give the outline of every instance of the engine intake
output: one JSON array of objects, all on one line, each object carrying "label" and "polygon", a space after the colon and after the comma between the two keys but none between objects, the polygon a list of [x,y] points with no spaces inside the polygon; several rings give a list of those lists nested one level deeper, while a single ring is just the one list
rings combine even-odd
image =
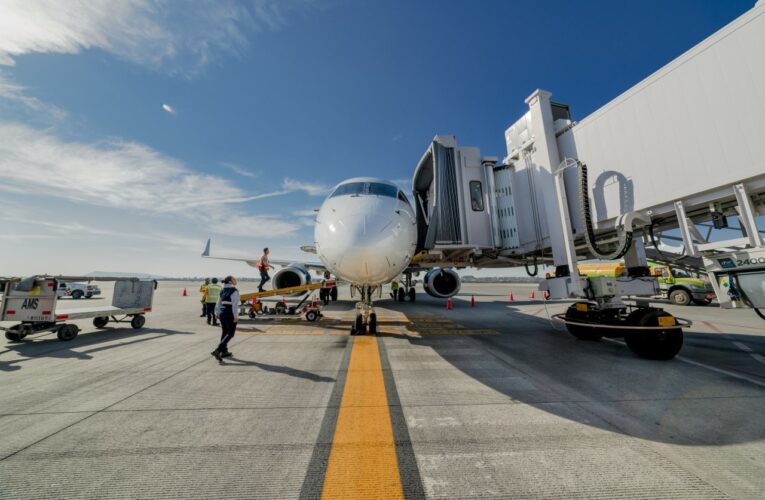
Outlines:
[{"label": "engine intake", "polygon": [[[311,283],[311,277],[309,272],[301,266],[297,264],[292,264],[277,271],[272,278],[272,285],[273,289],[278,289],[305,285]],[[302,293],[290,294],[296,296],[301,295],[306,292],[300,292]]]},{"label": "engine intake", "polygon": [[460,291],[461,285],[461,280],[457,272],[452,269],[448,269],[434,268],[425,274],[423,282],[424,290],[431,296],[437,298],[448,298],[454,296]]}]

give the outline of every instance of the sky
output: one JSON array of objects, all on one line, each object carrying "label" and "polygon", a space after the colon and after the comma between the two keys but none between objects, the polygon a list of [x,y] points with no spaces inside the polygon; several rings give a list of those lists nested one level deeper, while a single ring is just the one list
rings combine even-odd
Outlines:
[{"label": "sky", "polygon": [[536,87],[550,90],[555,101],[569,104],[575,119],[583,118],[752,7],[755,0],[601,1],[428,0],[375,2],[370,0],[197,0],[188,2],[151,0],[0,0],[0,275],[73,274],[101,271],[148,273],[167,276],[256,275],[256,270],[235,262],[203,260],[199,256],[208,237],[214,254],[255,258],[268,245],[274,258],[316,261],[316,256],[300,253],[299,246],[313,243],[313,213],[333,186],[347,177],[369,175],[387,178],[407,186],[417,162],[435,134],[456,134],[461,145],[478,146],[484,155],[505,156],[503,131],[527,110],[524,100]]}]

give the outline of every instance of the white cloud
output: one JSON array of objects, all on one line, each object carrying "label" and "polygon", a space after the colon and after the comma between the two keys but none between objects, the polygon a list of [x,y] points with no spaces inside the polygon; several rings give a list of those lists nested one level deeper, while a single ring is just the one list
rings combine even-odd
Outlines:
[{"label": "white cloud", "polygon": [[219,165],[229,169],[230,170],[239,175],[245,177],[253,178],[257,178],[259,174],[246,169],[238,165],[232,163],[226,162],[219,162]]},{"label": "white cloud", "polygon": [[168,2],[160,0],[3,0],[0,18],[0,65],[14,65],[16,56],[31,53],[51,53],[76,54],[83,50],[98,48],[124,59],[165,72],[192,74],[204,68],[216,53],[238,53],[246,45],[249,32],[277,29],[285,24],[288,14],[309,3],[308,0],[253,0],[249,3],[242,3],[235,0],[200,0],[193,2]]},{"label": "white cloud", "polygon": [[281,221],[276,217],[254,217],[242,210],[226,207],[233,204],[286,194],[287,190],[249,195],[227,180],[220,177],[194,172],[177,160],[165,156],[141,144],[116,140],[95,144],[88,144],[64,141],[50,133],[18,124],[0,123],[0,191],[47,196],[87,204],[155,214],[178,216],[197,221],[210,230],[222,234],[265,234],[268,227],[278,227],[280,236],[290,235],[300,227],[295,224]]},{"label": "white cloud", "polygon": [[289,178],[284,178],[282,185],[282,189],[289,191],[303,191],[312,196],[319,196],[327,194],[331,188],[323,184],[301,181]]},{"label": "white cloud", "polygon": [[63,120],[66,116],[66,112],[55,106],[44,102],[27,94],[26,88],[18,84],[6,75],[0,73],[0,97],[9,101],[17,103],[27,110],[46,114],[56,120]]},{"label": "white cloud", "polygon": [[162,109],[168,113],[174,115],[176,114],[176,110],[170,105],[165,103],[162,104]]}]

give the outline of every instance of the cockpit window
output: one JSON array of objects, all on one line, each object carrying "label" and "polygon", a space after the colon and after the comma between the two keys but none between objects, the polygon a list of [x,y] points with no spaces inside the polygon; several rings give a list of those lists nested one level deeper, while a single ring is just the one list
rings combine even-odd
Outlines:
[{"label": "cockpit window", "polygon": [[399,191],[398,194],[398,199],[407,205],[411,206],[408,199],[405,194],[401,191]]},{"label": "cockpit window", "polygon": [[394,186],[387,184],[379,183],[360,182],[354,183],[342,184],[334,191],[330,197],[333,197],[347,195],[375,195],[396,198],[399,190]]}]

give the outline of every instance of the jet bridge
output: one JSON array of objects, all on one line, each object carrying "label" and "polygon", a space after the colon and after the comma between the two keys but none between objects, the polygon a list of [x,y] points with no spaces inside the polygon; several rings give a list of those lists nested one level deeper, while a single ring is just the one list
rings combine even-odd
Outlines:
[{"label": "jet bridge", "polygon": [[[482,159],[477,149],[458,146],[453,136],[436,136],[415,170],[413,184],[420,226],[420,263],[443,259],[455,265],[485,267],[540,262],[554,264],[556,273],[542,285],[553,298],[585,298],[563,318],[576,337],[592,340],[605,336],[623,336],[631,327],[642,331],[625,337],[632,350],[648,357],[671,358],[682,344],[681,325],[663,311],[643,305],[630,313],[621,300],[622,295],[653,296],[658,285],[646,266],[646,244],[660,250],[654,235],[669,229],[679,229],[685,256],[702,259],[723,306],[765,308],[765,245],[755,217],[765,215],[765,157],[761,150],[765,125],[765,1],[579,122],[572,119],[568,105],[552,102],[550,92],[536,90],[525,100],[529,110],[505,131],[507,153],[501,164],[490,158]],[[614,279],[582,277],[578,273],[576,261],[589,258],[612,259],[624,257],[628,275]],[[725,228],[729,216],[738,218],[741,234],[736,238],[710,239],[696,225],[707,221],[717,228]],[[473,183],[481,183],[483,212],[474,210]]]}]

